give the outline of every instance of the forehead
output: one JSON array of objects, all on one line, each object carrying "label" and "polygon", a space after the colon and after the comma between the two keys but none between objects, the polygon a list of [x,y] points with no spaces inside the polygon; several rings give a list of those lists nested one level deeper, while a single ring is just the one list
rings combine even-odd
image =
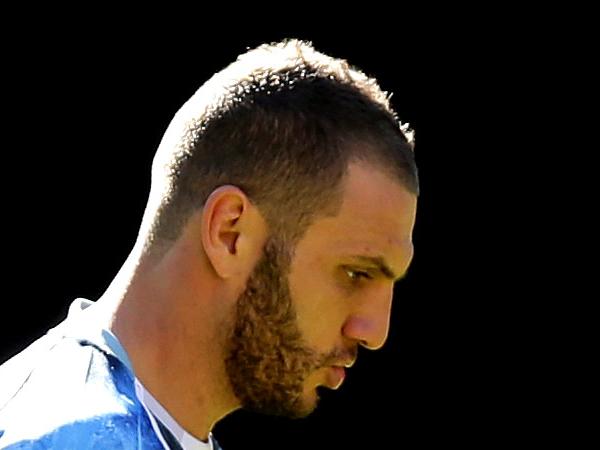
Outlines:
[{"label": "forehead", "polygon": [[382,255],[397,273],[405,271],[412,257],[412,231],[414,226],[416,211],[416,196],[405,189],[402,185],[371,165],[364,163],[354,163],[349,166],[348,174],[344,183],[342,208],[337,216],[318,220],[307,231],[305,238],[306,249],[335,256],[352,255]]}]

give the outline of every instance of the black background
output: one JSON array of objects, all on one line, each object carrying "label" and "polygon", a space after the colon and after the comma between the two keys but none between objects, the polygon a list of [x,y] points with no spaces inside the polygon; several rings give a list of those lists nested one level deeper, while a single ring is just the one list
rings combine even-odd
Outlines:
[{"label": "black background", "polygon": [[473,37],[454,32],[435,36],[420,31],[380,30],[380,34],[347,31],[343,34],[290,28],[283,31],[254,31],[232,35],[163,36],[158,28],[152,37],[134,35],[111,40],[110,27],[90,30],[84,26],[38,34],[32,41],[16,34],[4,57],[4,165],[5,291],[0,362],[20,350],[64,317],[74,297],[99,298],[133,246],[149,189],[151,158],[173,114],[211,74],[224,67],[248,47],[289,37],[311,40],[318,50],[347,60],[378,79],[384,90],[393,92],[392,103],[401,118],[416,130],[416,155],[421,177],[421,193],[414,239],[415,257],[408,277],[396,288],[390,339],[380,352],[362,352],[339,392],[324,392],[320,408],[309,418],[297,421],[259,417],[240,410],[219,424],[214,432],[225,449],[323,449],[418,448],[451,443],[475,447],[484,442],[502,443],[529,426],[529,397],[521,397],[517,409],[513,391],[526,389],[519,360],[506,363],[519,321],[505,325],[503,320],[516,303],[504,281],[507,272],[495,270],[495,261],[505,260],[508,251],[497,231],[505,219],[501,211],[490,212],[493,192],[487,192],[485,180],[496,173],[487,149],[490,143],[482,130],[493,120],[488,110],[480,108],[480,95],[502,96],[501,88],[488,89],[495,63],[473,48]]}]

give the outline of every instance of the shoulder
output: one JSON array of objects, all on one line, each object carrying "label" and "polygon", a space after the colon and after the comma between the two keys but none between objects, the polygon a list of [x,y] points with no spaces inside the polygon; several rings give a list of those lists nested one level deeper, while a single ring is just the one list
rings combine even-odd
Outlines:
[{"label": "shoulder", "polygon": [[52,428],[44,433],[37,435],[27,428],[28,424],[24,423],[17,429],[7,430],[5,434],[0,436],[0,448],[13,450],[24,449],[74,449],[81,450],[112,449],[116,450],[137,449],[157,450],[163,448],[150,426],[142,418],[131,415],[103,415],[60,425]]},{"label": "shoulder", "polygon": [[48,340],[32,355],[29,349],[12,359],[9,366],[0,368],[0,397],[5,402],[0,405],[0,448],[28,449],[63,448],[92,449],[97,448],[161,448],[152,429],[146,413],[136,398],[132,375],[123,363],[115,357],[104,352],[92,343],[82,340],[61,338]]}]

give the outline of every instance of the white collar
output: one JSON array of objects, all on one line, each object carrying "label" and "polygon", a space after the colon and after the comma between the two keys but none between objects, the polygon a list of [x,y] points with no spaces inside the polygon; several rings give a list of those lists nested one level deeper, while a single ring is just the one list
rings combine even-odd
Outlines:
[{"label": "white collar", "polygon": [[153,427],[157,435],[165,447],[168,448],[156,423],[153,416],[156,416],[173,435],[184,450],[213,450],[213,439],[210,432],[208,442],[204,442],[191,435],[178,424],[167,411],[152,395],[142,384],[136,377],[135,380],[135,388],[136,394],[139,400],[146,409]]}]

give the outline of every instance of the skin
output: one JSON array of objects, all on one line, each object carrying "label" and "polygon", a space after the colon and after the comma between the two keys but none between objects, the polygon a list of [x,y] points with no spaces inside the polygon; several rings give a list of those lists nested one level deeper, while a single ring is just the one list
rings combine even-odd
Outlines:
[{"label": "skin", "polygon": [[[137,377],[183,428],[203,441],[217,421],[240,407],[292,417],[301,417],[311,412],[318,403],[317,387],[338,388],[342,381],[339,367],[353,365],[359,345],[374,350],[382,347],[388,335],[394,279],[406,273],[413,256],[412,234],[416,211],[416,197],[383,172],[365,163],[351,163],[345,183],[343,202],[339,216],[317,220],[297,245],[288,264],[282,256],[289,250],[275,236],[271,236],[259,211],[239,188],[229,185],[220,187],[213,192],[201,210],[191,218],[182,234],[160,261],[144,261],[139,243],[96,306],[128,353]],[[390,278],[379,272],[373,263],[358,260],[351,255],[381,256],[395,275]],[[355,272],[369,273],[369,279]]]}]

